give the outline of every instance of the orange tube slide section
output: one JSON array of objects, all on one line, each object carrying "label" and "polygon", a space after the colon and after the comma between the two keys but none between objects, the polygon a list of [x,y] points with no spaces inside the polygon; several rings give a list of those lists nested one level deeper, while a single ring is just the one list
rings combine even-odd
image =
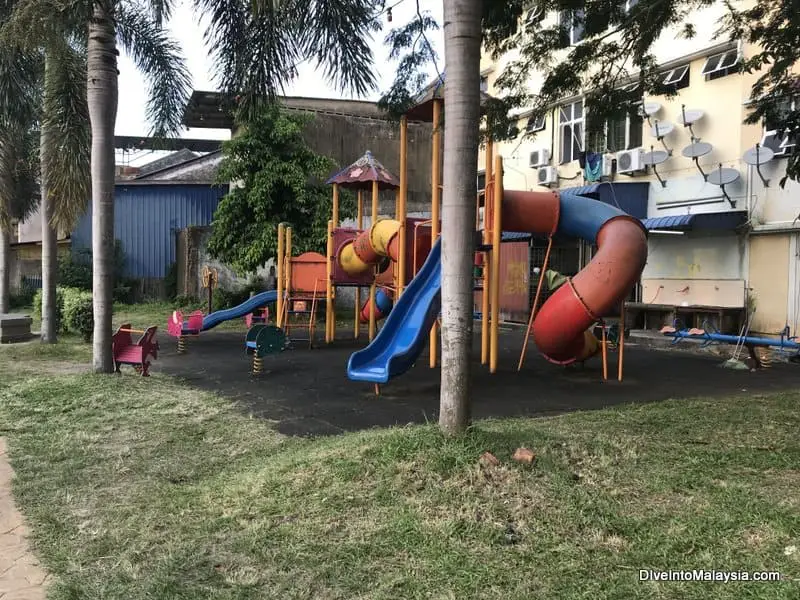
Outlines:
[{"label": "orange tube slide section", "polygon": [[399,238],[400,222],[389,219],[377,220],[368,230],[359,233],[351,242],[344,245],[339,252],[338,259],[341,266],[349,275],[356,276],[364,273],[387,256],[395,262],[399,255]]},{"label": "orange tube slide section", "polygon": [[587,359],[597,352],[598,346],[596,339],[587,329],[600,318],[607,316],[622,303],[640,276],[647,259],[647,244],[646,231],[640,221],[607,204],[584,197],[553,192],[504,191],[502,202],[503,230],[552,235],[557,233],[597,243],[598,249],[589,264],[554,293],[542,306],[533,323],[533,337],[537,346],[547,359],[558,364],[566,364]]}]

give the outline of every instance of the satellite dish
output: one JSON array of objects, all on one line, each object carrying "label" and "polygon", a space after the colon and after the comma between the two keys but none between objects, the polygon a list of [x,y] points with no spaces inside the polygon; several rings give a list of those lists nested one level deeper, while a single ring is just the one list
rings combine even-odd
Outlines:
[{"label": "satellite dish", "polygon": [[678,118],[678,122],[682,125],[686,126],[691,125],[701,119],[704,115],[704,111],[697,109],[683,109],[680,116]]},{"label": "satellite dish", "polygon": [[739,173],[736,169],[730,168],[723,168],[721,162],[718,169],[708,174],[705,180],[713,185],[717,185],[721,187],[724,198],[729,202],[732,208],[735,208],[735,203],[730,197],[724,187],[736,181],[741,177]]},{"label": "satellite dish", "polygon": [[649,117],[659,112],[661,108],[661,104],[654,102],[647,102],[642,105],[641,111],[643,115]]},{"label": "satellite dish", "polygon": [[745,151],[743,159],[746,164],[754,166],[759,166],[768,162],[774,158],[774,151],[767,147],[758,145]]},{"label": "satellite dish", "polygon": [[650,166],[655,166],[663,163],[668,160],[669,156],[668,152],[661,150],[654,150],[644,154],[643,159],[644,163]]},{"label": "satellite dish", "polygon": [[694,159],[708,154],[712,151],[713,147],[710,143],[702,142],[695,142],[685,147],[682,151],[682,155],[685,157]]},{"label": "satellite dish", "polygon": [[671,122],[656,121],[651,130],[651,135],[659,139],[663,138],[674,130],[674,126]]},{"label": "satellite dish", "polygon": [[720,168],[708,174],[708,182],[714,185],[723,186],[733,183],[740,178],[740,174],[736,169],[730,168],[724,168],[720,167]]}]

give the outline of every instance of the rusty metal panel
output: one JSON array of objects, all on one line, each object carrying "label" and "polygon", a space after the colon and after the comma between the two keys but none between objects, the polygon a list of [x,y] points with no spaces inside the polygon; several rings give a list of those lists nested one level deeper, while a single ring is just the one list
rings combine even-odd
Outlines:
[{"label": "rusty metal panel", "polygon": [[500,255],[500,304],[499,309],[501,321],[527,322],[529,307],[529,242],[512,242],[502,244]]}]

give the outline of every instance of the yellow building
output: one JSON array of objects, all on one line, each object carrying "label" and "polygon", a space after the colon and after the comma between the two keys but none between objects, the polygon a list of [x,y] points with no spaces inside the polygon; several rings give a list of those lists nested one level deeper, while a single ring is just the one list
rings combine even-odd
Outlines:
[{"label": "yellow building", "polygon": [[[698,12],[693,20],[698,35],[688,40],[668,30],[653,48],[665,81],[678,92],[674,97],[644,97],[637,111],[619,122],[607,123],[605,134],[586,136],[586,112],[581,96],[565,98],[541,120],[530,119],[521,111],[520,128],[536,134],[494,146],[503,157],[505,189],[533,189],[543,185],[555,190],[585,186],[604,202],[615,203],[644,222],[649,231],[649,258],[638,289],[631,295],[632,307],[640,309],[639,326],[656,327],[677,316],[689,325],[700,325],[705,321],[734,330],[753,310],[751,331],[777,335],[788,323],[794,335],[800,318],[800,277],[798,273],[800,246],[800,184],[789,182],[784,190],[777,185],[785,168],[785,157],[794,150],[789,140],[776,138],[774,124],[743,125],[756,75],[740,74],[736,65],[755,51],[744,44],[713,39],[725,7],[719,2]],[[496,92],[492,84],[514,56],[505,56],[495,62],[487,53],[482,60],[483,86],[489,94]],[[560,250],[574,256],[576,272],[592,255],[586,244],[565,242]],[[748,150],[752,164],[756,142],[771,149],[776,156],[758,169],[745,159]],[[586,171],[578,160],[587,152],[601,155],[594,171]],[[545,27],[554,24],[559,14],[536,15]],[[533,76],[528,84],[535,94],[543,79]],[[570,32],[575,43],[580,43],[580,29]],[[624,84],[635,85],[635,72]],[[486,165],[482,151],[478,169]]]}]

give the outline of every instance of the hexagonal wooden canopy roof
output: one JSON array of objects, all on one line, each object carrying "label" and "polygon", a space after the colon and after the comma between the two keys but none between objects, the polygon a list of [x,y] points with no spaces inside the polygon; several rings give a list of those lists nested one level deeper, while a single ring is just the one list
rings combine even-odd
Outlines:
[{"label": "hexagonal wooden canopy roof", "polygon": [[378,183],[379,189],[399,189],[399,180],[391,173],[374,157],[370,151],[366,151],[366,153],[356,161],[328,179],[327,184],[337,184],[343,188],[356,189],[371,189],[374,181]]}]

